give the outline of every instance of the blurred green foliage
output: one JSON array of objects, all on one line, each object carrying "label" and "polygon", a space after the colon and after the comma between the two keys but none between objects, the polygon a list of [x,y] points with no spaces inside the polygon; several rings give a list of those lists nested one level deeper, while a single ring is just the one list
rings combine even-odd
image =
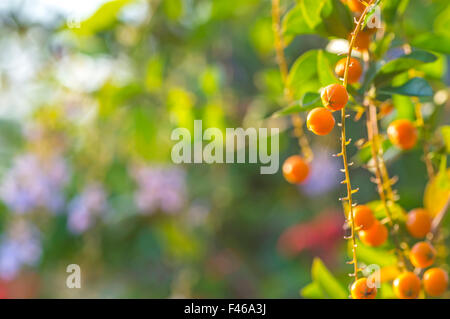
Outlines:
[{"label": "blurred green foliage", "polygon": [[[289,226],[314,220],[319,214],[338,211],[341,216],[339,177],[325,178],[319,174],[312,181],[319,190],[308,194],[311,184],[301,187],[289,186],[280,175],[260,175],[258,164],[188,164],[181,167],[186,173],[186,202],[174,213],[165,213],[161,207],[149,214],[141,212],[135,195],[140,183],[131,174],[134,167],[174,167],[170,158],[172,129],[183,126],[192,131],[194,119],[202,119],[205,128],[280,126],[280,162],[299,150],[286,115],[306,111],[319,104],[318,89],[337,80],[332,68],[340,57],[326,49],[330,40],[346,37],[352,26],[352,15],[339,0],[320,1],[283,1],[283,31],[288,41],[289,84],[294,87],[295,105],[285,105],[283,88],[274,57],[270,1],[246,0],[140,0],[116,0],[107,2],[77,26],[69,27],[65,18],[37,24],[21,15],[23,8],[0,11],[1,48],[18,43],[39,53],[32,60],[34,74],[13,84],[14,69],[1,68],[0,103],[16,109],[16,100],[7,98],[6,91],[20,97],[28,86],[37,88],[26,102],[26,114],[9,114],[0,120],[1,177],[5,178],[18,155],[29,152],[42,156],[57,153],[68,163],[70,177],[63,189],[65,204],[56,215],[39,208],[20,215],[7,205],[0,207],[0,223],[3,236],[15,221],[24,219],[38,227],[41,233],[42,256],[34,266],[23,266],[16,278],[30,272],[39,277],[38,297],[125,297],[148,298],[185,297],[234,297],[297,298],[301,287],[303,297],[347,298],[347,246],[341,235],[314,248],[309,247],[294,256],[283,256],[277,241]],[[447,151],[437,150],[433,160],[437,167],[449,151],[448,101],[432,102],[436,92],[448,89],[447,56],[450,52],[449,9],[448,0],[383,1],[383,18],[392,37],[372,44],[380,56],[406,42],[426,51],[417,51],[373,65],[371,79],[385,85],[377,92],[381,98],[393,98],[395,112],[382,122],[383,131],[392,118],[415,118],[410,96],[425,97],[431,109],[425,119],[442,133],[436,144],[446,143]],[[428,179],[420,148],[407,153],[396,152],[388,141],[385,145],[389,171],[398,178],[399,205],[405,210],[424,206],[422,196]],[[106,192],[107,205],[106,214],[82,233],[74,234],[68,229],[69,203],[81,195],[87,184],[100,183]],[[330,156],[339,149],[339,139],[336,133],[320,139],[308,133],[314,151],[327,153],[324,158],[318,157],[316,171],[326,168],[336,173],[340,167]],[[362,190],[355,196],[360,203],[377,201],[375,186],[369,181],[370,173],[358,167],[352,171],[354,183]],[[83,289],[76,291],[65,289],[65,267],[71,263],[81,264],[83,274]],[[365,248],[359,250],[361,261],[391,265],[391,255],[382,250]],[[349,134],[355,141],[366,136],[362,121],[349,121]],[[350,147],[350,155],[365,164],[370,158],[369,149]],[[43,133],[27,135],[27,128],[38,126]],[[420,78],[409,78],[411,68],[420,73]],[[349,106],[355,110],[360,102],[356,100]]]}]

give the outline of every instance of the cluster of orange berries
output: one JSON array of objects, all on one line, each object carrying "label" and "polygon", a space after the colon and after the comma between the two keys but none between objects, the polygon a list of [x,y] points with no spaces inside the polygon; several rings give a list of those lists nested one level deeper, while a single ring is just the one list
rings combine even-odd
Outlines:
[{"label": "cluster of orange berries", "polygon": [[[423,275],[422,282],[416,273],[408,271],[401,274],[393,281],[393,290],[396,296],[401,299],[414,299],[418,297],[423,283],[423,287],[425,291],[429,296],[436,297],[440,296],[447,290],[448,282],[448,275],[446,271],[438,267],[427,269]],[[359,237],[364,244],[372,246],[377,246],[381,245],[386,241],[388,234],[386,227],[376,220],[370,208],[364,205],[360,205],[354,208],[354,219],[355,225],[359,230]],[[426,210],[422,209],[414,209],[408,213],[406,224],[406,228],[411,236],[418,239],[423,239],[431,230],[432,219]],[[411,264],[418,269],[424,269],[433,265],[436,255],[436,251],[430,243],[425,241],[420,241],[413,246],[410,252],[409,257]],[[375,286],[367,282],[367,278],[361,278],[354,282],[351,288],[351,294],[353,299],[372,299],[376,297],[377,290]]]},{"label": "cluster of orange berries", "polygon": [[[308,113],[307,120],[307,125],[308,129],[317,135],[321,136],[329,134],[335,126],[335,120],[331,112],[341,110],[347,104],[349,97],[346,88],[340,84],[331,84],[323,89],[321,93],[321,99],[324,107],[319,107],[315,108]],[[414,147],[417,141],[418,137],[417,129],[412,122],[406,119],[399,119],[394,121],[388,126],[387,133],[392,144],[403,150],[408,150]],[[299,155],[290,156],[284,163],[283,168],[283,173],[286,180],[291,183],[296,184],[304,182],[307,178],[309,174],[309,167],[307,162]],[[357,83],[362,73],[362,68],[360,62],[354,58],[350,58],[348,73],[348,83]],[[336,74],[340,77],[344,76],[347,58],[340,59],[335,67]],[[380,106],[380,114],[387,114],[391,112],[393,108],[392,103],[386,102]]]},{"label": "cluster of orange berries", "polygon": [[[324,107],[318,107],[310,111],[307,117],[307,128],[318,135],[326,135],[331,132],[335,125],[335,120],[331,112],[342,109],[348,103],[348,94],[346,89],[343,85],[337,84],[333,84],[326,87],[322,90],[321,97]],[[284,162],[282,170],[285,178],[289,183],[298,184],[304,182],[307,178],[309,174],[309,167],[306,161],[300,155],[295,155],[290,157]],[[349,83],[353,83],[358,81],[362,73],[361,65],[357,59],[351,58],[349,66]],[[335,70],[337,75],[340,77],[344,76],[346,57],[337,63]]]},{"label": "cluster of orange berries", "polygon": [[385,243],[388,237],[388,231],[385,225],[376,219],[372,211],[368,206],[362,205],[357,205],[353,210],[354,220],[355,226],[358,231],[359,238],[365,245],[376,247],[381,245]]},{"label": "cluster of orange berries", "polygon": [[[406,224],[406,228],[411,236],[418,239],[423,239],[431,231],[432,219],[428,212],[424,209],[413,209],[408,214]],[[421,287],[420,277],[413,272],[405,272],[396,278],[393,283],[394,292],[398,298],[407,299],[413,299],[418,297]],[[422,281],[425,292],[430,296],[435,297],[441,296],[446,290],[448,285],[448,275],[446,271],[441,268],[435,267],[427,270],[423,275]],[[436,255],[436,251],[430,243],[425,241],[420,241],[413,246],[410,252],[410,261],[412,265],[418,269],[423,269],[432,266],[435,260]]]},{"label": "cluster of orange berries", "polygon": [[[340,110],[346,106],[349,98],[346,88],[340,84],[331,84],[323,89],[321,93],[321,99],[324,107],[315,108],[308,113],[307,120],[307,125],[308,129],[317,135],[323,136],[329,134],[335,126],[335,120],[331,112]],[[309,174],[309,167],[307,162],[299,155],[290,156],[284,163],[283,168],[283,174],[286,180],[291,183],[296,184],[304,182],[307,178]],[[351,56],[349,63],[348,70],[348,83],[352,84],[358,82],[362,74],[362,67],[359,61]],[[360,31],[355,41],[354,46],[356,50],[363,51],[368,50],[372,32],[368,31]],[[349,6],[350,10],[358,14],[364,10],[365,5],[358,0],[345,0],[344,2]],[[335,67],[335,72],[338,77],[343,78],[346,68],[347,58],[340,59]]]},{"label": "cluster of orange berries", "polygon": [[[430,296],[435,297],[440,296],[446,291],[448,284],[448,276],[446,271],[441,268],[435,267],[424,272],[422,280],[413,272],[403,272],[393,282],[393,289],[396,296],[402,299],[414,299],[418,297],[423,283],[424,290]],[[310,111],[307,117],[307,126],[310,131],[321,136],[329,134],[335,126],[335,121],[332,112],[340,110],[345,107],[349,99],[347,90],[342,84],[330,84],[321,91],[321,99],[324,107],[317,107]],[[388,230],[384,224],[376,219],[370,207],[363,205],[354,207],[354,223],[360,239],[363,244],[374,247],[382,246],[387,240],[388,236]],[[388,127],[387,134],[392,144],[403,150],[408,150],[414,147],[418,138],[417,130],[413,123],[405,118],[393,121]],[[422,239],[431,231],[431,216],[423,209],[416,209],[409,212],[406,224],[406,228],[413,238]],[[304,182],[309,174],[309,165],[300,155],[295,155],[288,158],[284,163],[282,168],[285,179],[290,183],[297,184]],[[409,254],[411,264],[418,269],[423,269],[429,267],[434,263],[436,252],[430,242],[422,241],[415,244]],[[335,67],[335,72],[338,77],[344,78],[348,60],[347,83],[352,84],[358,82],[363,72],[361,64],[357,59],[351,57],[339,60]],[[351,291],[352,299],[374,299],[378,293],[374,283],[369,283],[367,278],[360,278],[352,284]],[[358,34],[354,44],[355,49],[362,52],[368,50],[373,30],[362,30]],[[341,0],[357,15],[362,13],[367,6],[358,0]],[[383,102],[380,107],[380,115],[385,116],[393,110],[392,102]]]}]

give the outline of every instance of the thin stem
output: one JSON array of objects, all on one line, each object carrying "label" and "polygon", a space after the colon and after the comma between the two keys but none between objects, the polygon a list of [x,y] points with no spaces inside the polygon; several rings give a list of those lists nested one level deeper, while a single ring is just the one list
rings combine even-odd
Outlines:
[{"label": "thin stem", "polygon": [[[281,27],[280,0],[272,0],[272,25],[277,62],[279,67],[284,88],[284,92],[285,98],[290,105],[293,101],[293,95],[292,90],[289,85],[288,76],[288,68],[284,52],[284,41]],[[313,158],[313,154],[308,141],[304,133],[303,126],[303,120],[299,114],[292,114],[291,119],[294,129],[294,134],[298,141],[299,146],[304,158],[310,162]]]},{"label": "thin stem", "polygon": [[436,235],[443,220],[445,216],[445,215],[449,209],[450,203],[450,195],[446,203],[439,213],[436,216],[433,220],[432,222],[431,231],[431,238],[429,239],[433,239]]},{"label": "thin stem", "polygon": [[424,153],[423,159],[425,164],[429,180],[433,178],[435,174],[434,167],[429,155],[430,153],[429,145],[426,132],[425,125],[423,118],[422,109],[422,105],[417,97],[413,97],[413,101],[415,104],[416,123],[418,127],[422,129],[424,133],[423,151]]},{"label": "thin stem", "polygon": [[[405,269],[405,259],[400,244],[400,240],[398,236],[398,225],[394,223],[386,194],[387,192],[385,185],[388,185],[383,180],[383,175],[381,167],[382,157],[382,150],[378,141],[378,127],[376,107],[373,102],[367,97],[365,103],[368,109],[367,112],[366,121],[368,140],[371,147],[371,151],[375,170],[375,180],[380,199],[386,212],[387,220],[393,238],[395,249],[399,262],[400,268]],[[388,184],[391,184],[388,179]]]},{"label": "thin stem", "polygon": [[[351,233],[350,238],[352,242],[352,260],[350,263],[354,265],[354,272],[352,276],[357,280],[358,278],[358,268],[356,252],[356,247],[357,247],[355,234],[356,230],[354,219],[353,201],[352,194],[357,192],[357,189],[353,191],[351,184],[346,146],[351,142],[346,139],[346,107],[341,109],[341,153],[338,155],[342,156],[344,168],[345,178],[344,182],[347,186],[347,197],[344,199],[348,201],[349,213],[349,221],[351,229]],[[351,57],[354,45],[359,32],[360,32],[362,25],[370,7],[374,0],[370,0],[368,4],[358,20],[350,41],[348,50],[343,82],[343,86],[347,89],[349,68]]]}]

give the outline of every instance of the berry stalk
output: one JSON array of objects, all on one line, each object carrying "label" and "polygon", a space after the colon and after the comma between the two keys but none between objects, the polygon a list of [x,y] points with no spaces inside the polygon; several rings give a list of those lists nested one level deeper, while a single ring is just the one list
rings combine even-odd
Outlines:
[{"label": "berry stalk", "polygon": [[380,199],[386,212],[387,222],[393,235],[395,250],[399,263],[400,268],[404,270],[406,265],[403,253],[400,244],[400,240],[398,237],[398,225],[394,223],[391,210],[390,210],[388,202],[386,185],[391,184],[389,177],[385,181],[383,177],[382,166],[382,161],[384,163],[381,147],[378,140],[378,127],[376,107],[373,102],[368,98],[366,98],[366,122],[368,138],[368,141],[371,147],[372,158],[374,163],[375,175],[375,181]]},{"label": "berry stalk", "polygon": [[[347,116],[345,106],[341,110],[341,152],[337,155],[342,156],[344,168],[345,179],[343,182],[347,187],[347,196],[341,200],[348,201],[349,213],[349,217],[348,217],[351,230],[350,238],[352,245],[352,260],[348,263],[353,264],[354,268],[353,274],[350,275],[355,278],[355,282],[358,278],[358,266],[356,252],[356,246],[357,248],[355,233],[356,232],[354,219],[353,200],[352,195],[358,191],[358,189],[352,189],[349,170],[349,166],[347,152],[347,146],[351,140],[347,140],[346,135],[346,127],[345,122]],[[355,28],[352,34],[347,55],[347,59],[344,74],[343,85],[346,89],[348,84],[349,68],[350,62],[354,45],[359,32],[361,30],[362,24],[368,12],[369,8],[373,1],[371,0],[368,5],[364,10],[358,20]]]},{"label": "berry stalk", "polygon": [[[277,61],[281,75],[284,88],[284,93],[286,101],[290,104],[293,102],[293,94],[288,82],[288,69],[284,52],[284,48],[285,46],[280,21],[281,21],[280,6],[280,0],[272,0],[272,26],[274,37],[274,43]],[[313,158],[313,153],[306,137],[304,133],[303,126],[304,121],[300,115],[296,114],[291,116],[291,120],[294,127],[294,134],[297,139],[302,155],[309,163]]]}]

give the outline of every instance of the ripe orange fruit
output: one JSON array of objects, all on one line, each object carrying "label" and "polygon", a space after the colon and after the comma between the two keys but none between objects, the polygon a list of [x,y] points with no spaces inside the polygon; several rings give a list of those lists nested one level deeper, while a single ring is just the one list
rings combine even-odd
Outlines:
[{"label": "ripe orange fruit", "polygon": [[417,131],[415,127],[412,122],[406,119],[400,119],[393,122],[388,126],[387,133],[389,138],[392,143],[398,147],[403,150],[407,150],[413,148],[417,141]]},{"label": "ripe orange fruit", "polygon": [[362,242],[367,245],[370,246],[376,247],[381,245],[386,242],[388,235],[388,231],[386,227],[377,220],[375,220],[375,221],[371,227],[367,230],[363,230],[359,231],[359,237]]},{"label": "ripe orange fruit", "polygon": [[440,268],[431,268],[424,273],[423,278],[423,283],[425,291],[429,296],[436,297],[440,296],[447,290],[448,282],[448,275],[446,271]]},{"label": "ripe orange fruit", "polygon": [[428,267],[432,265],[435,259],[436,253],[436,251],[432,245],[427,242],[419,242],[415,244],[411,250],[410,255],[410,260],[412,264],[416,267],[420,268],[424,268]]},{"label": "ripe orange fruit", "polygon": [[[367,51],[369,48],[370,43],[371,39],[371,33],[366,31],[360,31],[357,36],[354,43],[354,48],[359,51]],[[351,40],[351,36],[350,34],[350,38]]]},{"label": "ripe orange fruit", "polygon": [[[360,63],[357,59],[353,58],[350,58],[349,68],[348,73],[348,83],[357,83],[362,74],[362,68]],[[336,73],[338,77],[343,78],[345,74],[345,70],[347,59],[348,58],[344,58],[340,60],[336,63],[335,69],[335,73]]]},{"label": "ripe orange fruit", "polygon": [[366,7],[365,5],[358,0],[346,0],[347,4],[352,12],[358,13],[362,13]]},{"label": "ripe orange fruit", "polygon": [[391,113],[394,109],[394,104],[393,106],[392,102],[383,102],[380,106],[380,114],[381,116],[385,116]]},{"label": "ripe orange fruit", "polygon": [[412,272],[405,272],[398,276],[393,282],[393,289],[396,296],[401,299],[416,299],[419,295],[421,284],[420,280],[418,276]]},{"label": "ripe orange fruit", "polygon": [[423,238],[429,233],[431,229],[432,219],[426,210],[421,208],[411,210],[408,214],[407,218],[406,225],[408,231],[413,237],[418,238]]},{"label": "ripe orange fruit", "polygon": [[321,97],[323,105],[327,108],[332,111],[336,111],[342,109],[347,104],[348,100],[348,94],[346,89],[343,85],[339,84],[331,84],[323,89],[321,93]]},{"label": "ripe orange fruit", "polygon": [[284,163],[282,168],[283,174],[285,178],[289,183],[296,184],[300,183],[306,180],[309,174],[309,167],[302,157],[298,155],[293,155],[286,159]]},{"label": "ripe orange fruit", "polygon": [[375,222],[376,220],[371,209],[367,206],[363,205],[357,205],[353,210],[355,225],[362,230],[367,230],[371,228]]},{"label": "ripe orange fruit", "polygon": [[331,132],[335,124],[335,120],[331,112],[324,108],[319,107],[310,111],[307,117],[307,125],[308,129],[318,135],[325,135]]},{"label": "ripe orange fruit", "polygon": [[370,285],[374,287],[369,287],[367,280],[367,278],[360,278],[352,284],[351,289],[351,295],[353,299],[375,299],[377,293],[377,289],[374,285]]}]

